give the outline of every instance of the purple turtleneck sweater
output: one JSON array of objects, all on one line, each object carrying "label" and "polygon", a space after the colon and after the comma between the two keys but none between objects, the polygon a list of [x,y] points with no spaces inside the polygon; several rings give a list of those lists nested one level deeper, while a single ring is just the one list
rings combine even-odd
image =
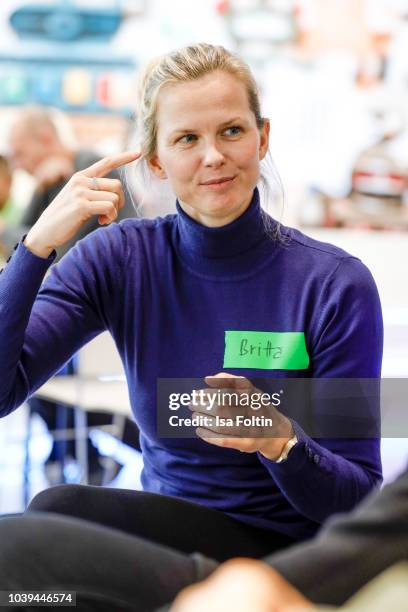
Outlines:
[{"label": "purple turtleneck sweater", "polygon": [[[199,439],[159,438],[156,431],[156,382],[158,378],[199,378],[222,371],[250,377],[379,377],[382,351],[382,319],[378,294],[370,272],[358,259],[331,245],[313,240],[293,229],[281,227],[282,239],[273,239],[265,231],[257,189],[248,208],[239,218],[224,227],[208,228],[194,221],[177,205],[177,214],[151,220],[131,219],[99,229],[79,242],[52,270],[43,284],[44,275],[54,259],[36,257],[20,243],[0,277],[0,414],[6,416],[56,372],[83,345],[105,329],[111,332],[124,364],[132,409],[140,430],[144,461],[142,484],[147,491],[176,496],[218,509],[247,524],[280,532],[299,540],[310,537],[330,514],[350,510],[382,479],[378,439],[335,439],[313,440],[295,423],[298,442],[285,462],[275,463],[258,454],[216,447]],[[226,331],[303,332],[309,363],[298,363],[298,369],[266,370],[248,362],[225,368]]]}]

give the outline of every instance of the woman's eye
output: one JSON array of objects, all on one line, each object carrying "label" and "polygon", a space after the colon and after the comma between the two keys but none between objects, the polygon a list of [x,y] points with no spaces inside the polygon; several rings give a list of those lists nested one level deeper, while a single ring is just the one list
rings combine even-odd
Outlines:
[{"label": "woman's eye", "polygon": [[177,141],[184,144],[188,144],[192,142],[193,142],[196,137],[194,134],[187,134],[183,136]]},{"label": "woman's eye", "polygon": [[238,126],[233,126],[226,129],[226,134],[227,132],[229,136],[235,136],[241,133],[242,129]]}]

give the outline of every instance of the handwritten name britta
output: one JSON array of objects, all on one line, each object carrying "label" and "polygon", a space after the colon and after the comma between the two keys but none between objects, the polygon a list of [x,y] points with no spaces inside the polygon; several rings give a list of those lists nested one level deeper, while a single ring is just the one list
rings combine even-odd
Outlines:
[{"label": "handwritten name britta", "polygon": [[264,356],[271,357],[274,359],[278,359],[282,356],[283,352],[283,348],[280,346],[273,346],[271,341],[269,340],[263,343],[259,342],[256,344],[249,343],[248,339],[243,338],[240,343],[240,350],[239,355],[242,356],[247,355]]}]

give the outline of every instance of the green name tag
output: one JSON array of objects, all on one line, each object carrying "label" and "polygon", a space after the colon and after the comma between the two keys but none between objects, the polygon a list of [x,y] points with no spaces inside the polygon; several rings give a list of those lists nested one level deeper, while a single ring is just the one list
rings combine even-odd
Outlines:
[{"label": "green name tag", "polygon": [[277,369],[294,370],[307,369],[309,365],[309,358],[306,347],[304,332],[267,332],[226,330],[225,335],[225,349],[223,366],[227,368],[248,368],[273,370]]}]

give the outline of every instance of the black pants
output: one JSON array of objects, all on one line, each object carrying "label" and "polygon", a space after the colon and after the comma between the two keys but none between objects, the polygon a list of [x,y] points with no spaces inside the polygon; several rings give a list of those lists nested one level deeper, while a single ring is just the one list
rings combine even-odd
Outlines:
[{"label": "black pants", "polygon": [[[182,588],[208,576],[217,564],[197,556],[189,556],[137,537],[92,523],[55,514],[33,513],[15,518],[0,518],[0,582],[2,591],[74,591],[76,595],[76,608],[67,608],[76,612],[151,612],[171,601]],[[30,608],[1,606],[0,610],[10,612],[18,610],[40,610],[61,609],[50,607]]]},{"label": "black pants", "polygon": [[22,589],[60,589],[77,591],[78,610],[116,610],[151,611],[172,600],[182,588],[209,575],[219,562],[239,555],[258,558],[292,544],[291,540],[279,534],[247,526],[218,511],[175,498],[141,492],[76,485],[62,485],[45,490],[35,497],[23,517],[0,519],[0,581],[3,590]]}]

